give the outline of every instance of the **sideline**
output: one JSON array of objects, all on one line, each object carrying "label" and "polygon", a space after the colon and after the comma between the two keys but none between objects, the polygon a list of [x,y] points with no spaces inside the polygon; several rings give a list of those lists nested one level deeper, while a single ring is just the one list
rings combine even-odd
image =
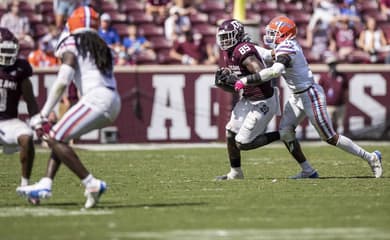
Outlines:
[{"label": "sideline", "polygon": [[[213,143],[162,143],[128,144],[75,144],[74,147],[78,149],[93,151],[117,151],[140,150],[150,150],[173,149],[198,148],[224,148],[226,147],[225,143],[211,142]],[[390,146],[390,141],[354,141],[362,146]],[[324,142],[320,141],[305,141],[301,142],[303,146],[327,146],[328,144]],[[268,145],[262,148],[285,148],[284,144],[279,142],[280,143],[272,143]]]}]

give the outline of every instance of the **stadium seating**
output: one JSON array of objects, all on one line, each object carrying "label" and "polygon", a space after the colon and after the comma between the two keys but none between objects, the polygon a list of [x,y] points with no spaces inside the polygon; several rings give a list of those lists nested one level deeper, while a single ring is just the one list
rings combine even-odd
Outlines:
[{"label": "stadium seating", "polygon": [[32,24],[32,29],[34,38],[38,40],[38,39],[42,37],[47,33],[48,33],[48,26],[46,24],[42,23],[37,23],[33,25]]},{"label": "stadium seating", "polygon": [[145,14],[146,13],[140,12],[130,12],[127,17],[127,21],[130,23],[133,23],[138,25],[140,24],[153,23],[153,17]]},{"label": "stadium seating", "polygon": [[28,58],[28,55],[34,50],[34,46],[31,44],[24,42],[20,42],[19,56],[23,58]]},{"label": "stadium seating", "polygon": [[33,4],[27,1],[19,1],[19,5],[20,11],[24,14],[33,13],[35,12],[35,8]]},{"label": "stadium seating", "polygon": [[250,7],[253,11],[254,12],[258,12],[256,13],[262,14],[265,12],[271,11],[275,11],[278,10],[278,7],[275,1],[258,1],[260,2],[255,1]]},{"label": "stadium seating", "polygon": [[118,11],[118,7],[116,3],[115,2],[107,1],[101,1],[102,6],[99,6],[103,12],[110,12],[108,13],[116,12]]},{"label": "stadium seating", "polygon": [[203,12],[210,14],[214,12],[224,12],[225,10],[225,3],[221,1],[209,0],[205,0],[199,5],[199,9],[202,13]]},{"label": "stadium seating", "polygon": [[224,12],[214,12],[214,13],[208,16],[209,20],[208,22],[212,25],[216,26],[217,24],[218,26],[218,22],[222,20],[225,20],[230,18],[231,14]]},{"label": "stadium seating", "polygon": [[168,40],[163,36],[153,36],[149,39],[148,39],[151,43],[155,51],[158,51],[162,49],[171,49],[172,46],[172,42]]},{"label": "stadium seating", "polygon": [[162,49],[157,52],[157,62],[160,64],[181,64],[181,62],[175,59],[172,59],[169,54],[170,49]]},{"label": "stadium seating", "polygon": [[144,4],[140,3],[139,1],[133,0],[123,0],[120,5],[119,10],[121,12],[125,13],[130,14],[133,12],[144,12]]},{"label": "stadium seating", "polygon": [[203,24],[208,23],[208,21],[209,15],[208,15],[204,13],[201,13],[197,12],[199,13],[194,13],[189,15],[190,20],[192,24]]},{"label": "stadium seating", "polygon": [[127,18],[126,14],[120,13],[116,11],[118,10],[116,10],[112,12],[110,11],[104,11],[110,15],[112,24],[123,23],[127,23]]},{"label": "stadium seating", "polygon": [[[145,12],[145,0],[103,0],[101,5],[98,6],[101,11],[109,13],[111,17],[113,25],[117,30],[121,37],[126,36],[128,24],[132,23],[136,24],[141,32],[152,42],[154,50],[158,53],[157,62],[161,64],[167,64],[178,63],[178,61],[170,59],[168,52],[173,44],[164,38],[164,27],[163,20],[156,22],[152,16],[148,16]],[[306,28],[313,12],[313,0],[294,1],[278,0],[270,1],[246,1],[246,18],[260,23],[259,29],[263,35],[265,26],[275,15],[285,14],[294,20],[298,27],[298,40],[306,38]],[[234,5],[234,0],[227,1],[211,0],[203,0],[193,4],[197,10],[189,15],[193,31],[201,33],[207,42],[215,43],[215,38],[216,28],[220,20],[231,18]],[[32,30],[32,35],[36,41],[48,31],[47,25],[54,24],[55,20],[53,9],[53,0],[35,0],[33,1],[21,0],[20,5],[22,12],[29,18]],[[379,13],[379,5],[377,0],[371,1],[357,1],[357,8],[363,18],[366,16],[373,16],[376,20],[380,29],[381,27],[389,40],[390,38],[390,24],[388,20]],[[7,11],[8,2],[4,1],[0,1],[0,17]],[[351,62],[368,61],[360,56],[351,54],[350,59]],[[141,59],[143,63],[147,64],[152,61],[145,59]],[[24,47],[22,51],[24,55],[29,49]],[[358,31],[362,30],[363,26],[358,26]],[[308,56],[309,62],[315,61]]]},{"label": "stadium seating", "polygon": [[211,36],[209,35],[215,36],[216,32],[216,26],[209,24],[196,24],[198,25],[193,25],[192,29],[194,30],[192,31],[202,34],[204,36]]},{"label": "stadium seating", "polygon": [[122,38],[128,35],[128,29],[127,31],[128,25],[127,23],[113,23],[112,26],[117,32],[120,37]]},{"label": "stadium seating", "polygon": [[36,12],[37,12],[44,15],[50,13],[48,14],[53,14],[53,5],[52,1],[48,1],[47,0],[40,2],[36,4]]},{"label": "stadium seating", "polygon": [[137,27],[139,27],[139,31],[143,33],[143,35],[149,38],[156,36],[164,36],[164,30],[162,26],[157,26],[154,24],[142,24]]}]

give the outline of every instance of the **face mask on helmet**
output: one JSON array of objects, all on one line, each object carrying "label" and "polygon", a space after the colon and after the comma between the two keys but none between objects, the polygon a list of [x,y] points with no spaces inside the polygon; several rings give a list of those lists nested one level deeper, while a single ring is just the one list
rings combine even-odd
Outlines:
[{"label": "face mask on helmet", "polygon": [[238,40],[236,38],[237,33],[234,29],[233,31],[219,31],[217,34],[217,43],[221,50],[227,50],[232,47],[236,45],[238,42]]},{"label": "face mask on helmet", "polygon": [[275,48],[276,46],[276,40],[279,34],[278,32],[267,27],[266,30],[266,32],[263,38],[264,44],[272,48]]},{"label": "face mask on helmet", "polygon": [[233,47],[239,43],[243,38],[245,34],[243,25],[238,21],[234,19],[229,19],[231,20],[227,20],[220,25],[216,36],[216,41],[221,50],[227,50]]},{"label": "face mask on helmet", "polygon": [[10,41],[4,41],[0,43],[0,65],[6,66],[13,65],[15,62],[17,58],[19,47],[19,46],[16,42]]}]

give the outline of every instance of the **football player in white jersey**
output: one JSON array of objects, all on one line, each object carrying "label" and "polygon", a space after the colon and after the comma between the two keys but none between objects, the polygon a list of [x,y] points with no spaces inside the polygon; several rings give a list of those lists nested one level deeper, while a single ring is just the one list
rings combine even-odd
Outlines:
[{"label": "football player in white jersey", "polygon": [[[57,47],[56,54],[61,60],[62,64],[59,68],[58,76],[51,89],[44,105],[39,114],[31,118],[31,125],[36,131],[48,144],[52,151],[45,176],[36,184],[24,187],[20,187],[16,190],[20,195],[38,199],[51,197],[52,183],[60,163],[64,163],[73,173],[79,177],[85,187],[85,195],[87,199],[85,208],[94,207],[106,189],[106,183],[96,178],[87,170],[71,147],[67,144],[70,140],[78,137],[94,129],[98,129],[113,123],[120,111],[121,104],[113,72],[113,57],[110,49],[97,33],[99,18],[98,13],[89,7],[78,7],[67,21],[70,35],[62,40]],[[75,83],[81,95],[79,102],[69,109],[59,121],[50,129],[46,123],[47,117],[61,97],[64,91],[71,81]]]},{"label": "football player in white jersey", "polygon": [[367,161],[373,172],[375,177],[378,178],[382,176],[382,172],[381,153],[378,151],[368,152],[356,144],[350,139],[340,134],[336,133],[326,109],[326,103],[324,91],[321,86],[314,82],[312,74],[302,50],[295,37],[297,32],[296,25],[292,20],[285,16],[278,16],[271,20],[266,27],[266,34],[263,42],[274,50],[276,60],[272,66],[262,70],[257,73],[242,78],[235,83],[235,89],[238,90],[250,85],[266,82],[272,78],[283,76],[288,86],[293,93],[286,104],[282,116],[279,128],[281,138],[286,145],[289,151],[301,166],[302,171],[291,178],[318,178],[318,173],[309,163],[304,155],[296,138],[295,129],[305,116],[308,117],[311,123],[324,141],[354,155],[358,156]]}]

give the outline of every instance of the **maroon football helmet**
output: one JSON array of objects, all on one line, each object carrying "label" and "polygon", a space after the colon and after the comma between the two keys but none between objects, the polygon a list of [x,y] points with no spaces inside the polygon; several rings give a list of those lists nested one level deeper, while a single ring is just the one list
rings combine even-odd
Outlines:
[{"label": "maroon football helmet", "polygon": [[16,61],[19,49],[19,46],[17,38],[6,28],[1,28],[0,26],[0,65],[6,66],[13,65]]},{"label": "maroon football helmet", "polygon": [[216,41],[221,50],[228,50],[236,45],[241,42],[242,42],[245,37],[245,35],[244,26],[238,20],[234,19],[229,19],[231,20],[225,20],[218,28],[217,34],[216,37]]}]

